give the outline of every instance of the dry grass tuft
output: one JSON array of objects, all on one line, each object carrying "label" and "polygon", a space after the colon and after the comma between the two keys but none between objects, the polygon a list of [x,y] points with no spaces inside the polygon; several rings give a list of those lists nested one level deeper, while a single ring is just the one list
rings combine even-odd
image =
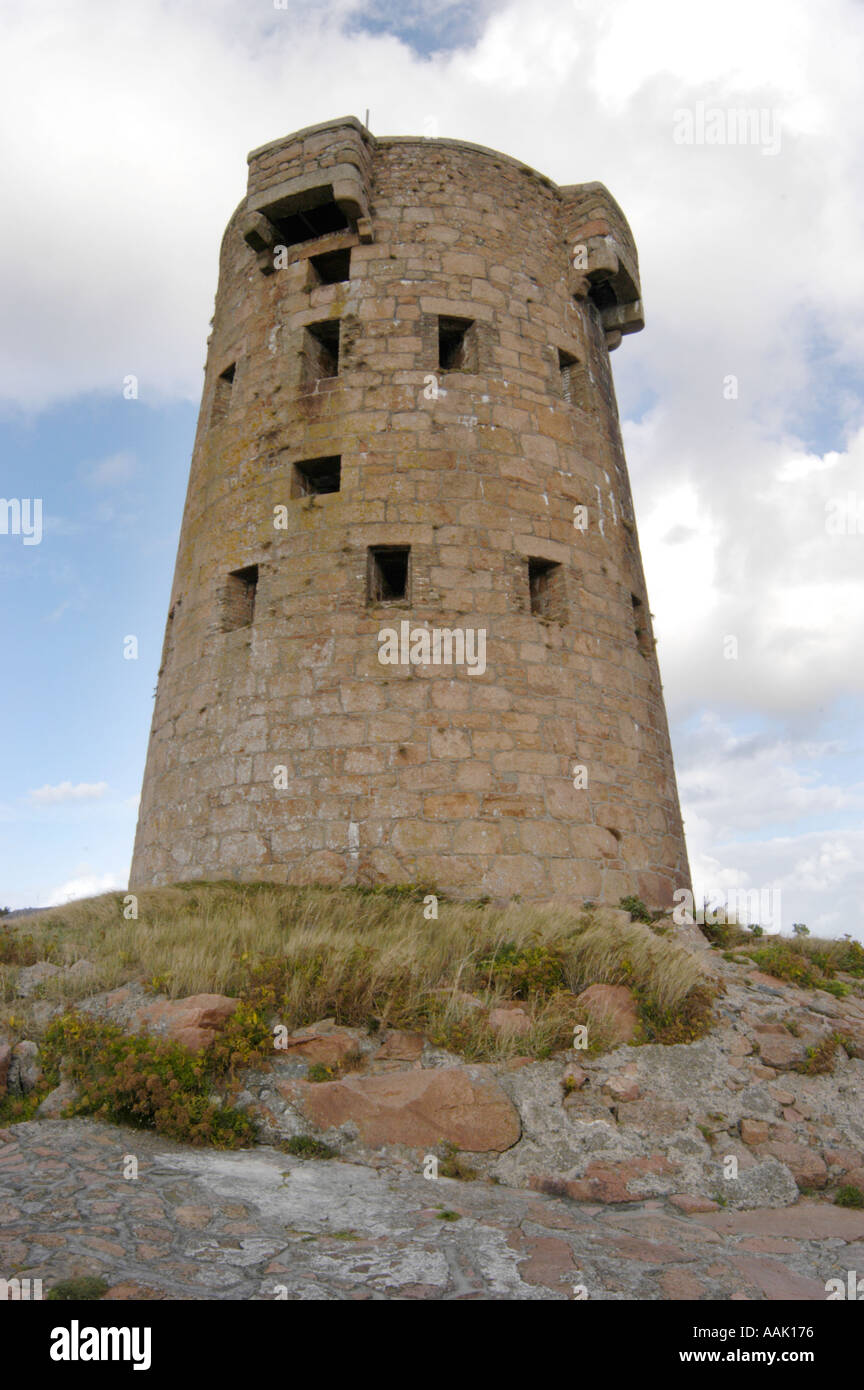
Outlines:
[{"label": "dry grass tuft", "polygon": [[[596,980],[632,986],[641,1005],[665,1017],[675,1016],[705,983],[696,958],[670,940],[635,922],[624,928],[597,912],[579,913],[514,904],[507,907],[439,901],[438,919],[425,919],[422,889],[336,889],[200,882],[138,893],[138,920],[123,919],[124,894],[111,893],[33,915],[0,927],[0,1025],[19,1036],[30,1021],[30,1001],[14,998],[18,968],[40,958],[65,966],[82,957],[93,963],[93,974],[75,981],[61,976],[40,986],[39,997],[70,1002],[133,980],[174,997],[207,991],[238,996],[266,1006],[291,1028],[331,1015],[347,1026],[421,1028],[435,1041],[468,1057],[541,1056],[570,1045],[574,995]],[[468,993],[488,1007],[505,998],[522,1000],[533,1021],[529,1035],[497,1039]]]}]

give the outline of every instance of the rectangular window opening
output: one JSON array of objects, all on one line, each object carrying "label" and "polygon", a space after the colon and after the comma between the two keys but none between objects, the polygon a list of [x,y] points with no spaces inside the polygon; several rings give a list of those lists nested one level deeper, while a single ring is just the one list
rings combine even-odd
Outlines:
[{"label": "rectangular window opening", "polygon": [[293,466],[292,495],[296,497],[334,493],[339,492],[341,487],[341,456],[328,456],[295,462]]},{"label": "rectangular window opening", "polygon": [[367,602],[371,604],[389,603],[408,599],[410,587],[410,547],[406,546],[369,547],[368,556],[367,583]]},{"label": "rectangular window opening", "polygon": [[232,396],[236,367],[236,363],[232,363],[217,377],[211,414],[211,425],[219,424],[225,419],[229,411]]},{"label": "rectangular window opening", "polygon": [[281,243],[288,247],[334,233],[350,229],[349,221],[335,201],[329,199],[302,211],[296,210],[283,217],[271,217]]},{"label": "rectangular window opening", "polygon": [[350,263],[351,249],[347,248],[309,257],[310,263],[314,270],[320,284],[331,284],[340,283],[350,280]]},{"label": "rectangular window opening", "polygon": [[476,364],[471,360],[474,322],[468,319],[442,316],[438,320],[438,364],[440,369],[472,371],[476,369]]},{"label": "rectangular window opening", "polygon": [[538,557],[528,559],[528,569],[530,608],[532,615],[545,620],[563,622],[566,616],[564,584],[564,573],[561,564]]},{"label": "rectangular window opening", "polygon": [[253,621],[259,572],[258,565],[252,565],[233,572],[229,574],[222,597],[222,632],[228,632],[250,626]]},{"label": "rectangular window opening", "polygon": [[340,327],[338,319],[330,319],[307,325],[304,334],[305,381],[310,386],[318,381],[334,378],[339,374],[339,355]]}]

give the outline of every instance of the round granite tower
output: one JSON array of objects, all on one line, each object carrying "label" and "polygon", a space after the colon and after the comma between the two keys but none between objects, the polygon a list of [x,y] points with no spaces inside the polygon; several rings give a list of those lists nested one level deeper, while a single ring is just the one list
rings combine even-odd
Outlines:
[{"label": "round granite tower", "polygon": [[599,182],[562,187],[507,156],[459,141],[375,137],[348,117],[290,135],[250,154],[248,191],[223,238],[215,314],[157,693],[131,877],[133,888],[201,877],[330,884],[422,881],[459,896],[614,903],[629,893],[662,907],[689,876],[665,713],[608,353],[642,324],[636,251],[621,210]]}]

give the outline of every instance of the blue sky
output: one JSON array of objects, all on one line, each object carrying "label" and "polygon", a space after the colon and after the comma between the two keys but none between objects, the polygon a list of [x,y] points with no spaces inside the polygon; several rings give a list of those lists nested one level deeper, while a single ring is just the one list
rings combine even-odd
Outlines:
[{"label": "blue sky", "polygon": [[[0,640],[8,662],[1,700],[5,741],[0,822],[3,826],[3,903],[34,904],[63,882],[115,873],[129,858],[178,532],[196,413],[190,402],[164,402],[155,408],[117,394],[93,394],[34,414],[0,421],[4,495],[43,499],[42,544],[26,546],[22,537],[2,536],[0,567],[4,592],[15,600],[2,605]],[[123,656],[135,650],[127,638],[137,638],[137,660]]]},{"label": "blue sky", "polygon": [[[691,856],[699,890],[781,885],[785,920],[864,938],[864,409],[864,265],[860,256],[864,119],[859,94],[864,12],[853,0],[827,0],[817,15],[804,0],[735,0],[709,11],[681,0],[609,0],[602,8],[577,0],[486,0],[472,5],[339,0],[319,5],[145,0],[130,9],[103,0],[24,7],[1,0],[0,123],[7,215],[0,227],[0,286],[7,328],[0,343],[0,496],[44,499],[44,535],[38,547],[0,533],[3,759],[0,786],[0,905],[33,905],[125,883],[196,415],[222,228],[244,192],[246,151],[303,125],[370,108],[372,133],[456,136],[507,151],[563,183],[601,178],[624,207],[640,247],[646,331],[624,341],[613,360]],[[676,144],[675,115],[702,102],[724,113],[744,106],[770,113],[783,133],[774,154],[753,143]],[[840,535],[826,530],[826,508],[850,496],[863,510]],[[136,374],[139,398],[123,399],[123,380]],[[123,659],[126,637],[138,639],[138,659]]]},{"label": "blue sky", "polygon": [[396,36],[418,55],[427,57],[473,46],[482,34],[485,22],[494,10],[503,7],[495,0],[441,0],[433,5],[415,0],[372,0],[354,11],[346,25],[347,32]]}]

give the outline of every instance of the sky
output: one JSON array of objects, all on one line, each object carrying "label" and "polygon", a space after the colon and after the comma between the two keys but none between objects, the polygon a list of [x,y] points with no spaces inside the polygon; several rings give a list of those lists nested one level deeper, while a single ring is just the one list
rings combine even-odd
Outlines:
[{"label": "sky", "polygon": [[0,732],[0,905],[34,907],[125,885],[224,227],[244,193],[247,151],[297,128],[368,109],[371,132],[461,138],[507,152],[563,184],[601,179],[624,208],[638,245],[647,325],[612,357],[697,897],[734,888],[781,892],[783,926],[864,939],[864,262],[862,247],[864,6],[854,0],[731,0],[719,7],[678,0],[501,0],[395,3],[385,0],[135,0],[40,0],[38,7],[0,0],[0,162],[5,216],[0,220],[0,497],[42,500],[42,530],[0,510]]}]

